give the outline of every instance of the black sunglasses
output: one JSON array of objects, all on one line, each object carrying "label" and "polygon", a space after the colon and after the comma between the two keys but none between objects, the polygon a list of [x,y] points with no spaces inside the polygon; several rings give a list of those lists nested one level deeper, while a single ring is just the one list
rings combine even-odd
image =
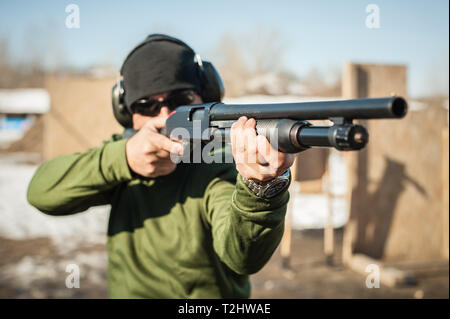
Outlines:
[{"label": "black sunglasses", "polygon": [[186,105],[190,105],[195,100],[195,96],[196,92],[190,89],[184,89],[180,90],[172,91],[167,98],[162,101],[160,101],[153,99],[148,99],[146,98],[138,100],[132,104],[130,108],[132,112],[147,116],[157,116],[159,113],[162,106],[167,106],[171,111],[175,110],[179,106]]}]

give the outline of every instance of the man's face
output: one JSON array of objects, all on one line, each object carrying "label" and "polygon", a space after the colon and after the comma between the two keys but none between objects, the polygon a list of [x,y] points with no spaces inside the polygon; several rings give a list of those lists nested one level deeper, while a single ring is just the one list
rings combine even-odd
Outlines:
[{"label": "man's face", "polygon": [[[161,102],[161,106],[157,115],[152,116],[146,115],[139,113],[134,112],[132,115],[133,125],[133,129],[137,130],[141,129],[147,122],[149,119],[157,117],[162,117],[166,119],[168,118],[171,111],[171,109],[168,104],[166,100],[174,92],[165,92],[163,93],[157,94],[149,96],[148,100]],[[202,98],[198,94],[194,92],[194,98],[190,104],[199,104],[203,103]]]}]

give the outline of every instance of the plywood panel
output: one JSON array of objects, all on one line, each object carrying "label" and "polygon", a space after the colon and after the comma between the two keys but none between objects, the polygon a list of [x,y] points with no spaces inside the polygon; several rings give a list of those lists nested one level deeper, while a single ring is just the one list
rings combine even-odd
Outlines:
[{"label": "plywood panel", "polygon": [[51,98],[51,109],[49,113],[45,115],[44,144],[44,158],[49,159],[58,155],[84,151],[89,148],[97,146],[103,141],[108,139],[114,133],[121,133],[123,128],[116,122],[113,116],[111,106],[111,88],[115,80],[114,78],[99,79],[95,78],[79,77],[52,77],[46,80],[46,86]]},{"label": "plywood panel", "polygon": [[449,131],[448,127],[442,130],[442,193],[443,199],[442,212],[443,216],[442,221],[442,226],[443,230],[442,237],[443,242],[442,245],[442,254],[448,261],[449,257]]},{"label": "plywood panel", "polygon": [[[375,258],[383,259],[387,261],[415,261],[439,258],[442,254],[443,223],[442,214],[442,177],[441,160],[443,151],[441,145],[442,129],[447,126],[447,111],[437,103],[430,102],[425,109],[418,111],[410,111],[403,120],[375,120],[363,122],[370,132],[370,141],[365,150],[347,155],[350,170],[351,212],[352,238],[346,241],[351,247],[354,253],[363,253]],[[406,70],[405,66],[348,64],[345,68],[343,78],[344,98],[375,97],[387,96],[394,94],[406,97]]]}]

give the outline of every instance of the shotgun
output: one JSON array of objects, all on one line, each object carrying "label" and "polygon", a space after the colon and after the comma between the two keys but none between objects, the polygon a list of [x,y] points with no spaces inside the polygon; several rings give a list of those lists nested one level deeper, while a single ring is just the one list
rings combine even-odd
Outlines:
[{"label": "shotgun", "polygon": [[[369,137],[367,130],[362,125],[354,124],[352,120],[363,119],[402,118],[407,114],[407,102],[401,97],[369,98],[343,100],[269,104],[226,104],[217,102],[184,106],[178,107],[167,120],[165,127],[160,132],[166,136],[186,140],[192,143],[199,142],[203,144],[214,140],[224,142],[230,142],[230,131],[232,124],[240,117],[255,118],[257,134],[261,134],[267,137],[270,143],[280,151],[287,153],[297,153],[312,147],[333,147],[340,151],[355,150],[360,150],[367,144]],[[329,120],[334,124],[329,126],[314,126],[307,120]]]}]

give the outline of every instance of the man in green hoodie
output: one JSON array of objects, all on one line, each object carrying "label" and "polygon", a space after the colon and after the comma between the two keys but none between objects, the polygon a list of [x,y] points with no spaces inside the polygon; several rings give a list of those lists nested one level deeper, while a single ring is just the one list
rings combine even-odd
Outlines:
[{"label": "man in green hoodie", "polygon": [[135,135],[113,135],[111,139],[100,146],[81,153],[60,156],[41,165],[31,180],[27,195],[28,201],[39,210],[49,215],[67,215],[84,211],[92,206],[110,204],[111,208],[108,229],[108,284],[110,298],[248,298],[250,294],[249,275],[258,271],[267,263],[281,240],[289,194],[287,190],[290,180],[289,168],[294,160],[294,155],[274,151],[265,137],[256,135],[256,120],[243,117],[235,122],[231,130],[231,146],[234,163],[175,163],[171,158],[174,153],[179,155],[184,151],[180,143],[158,133],[176,106],[201,103],[212,97],[205,90],[205,79],[198,75],[202,62],[192,49],[178,39],[162,35],[151,35],[128,55],[122,67],[123,85],[122,99]]}]

